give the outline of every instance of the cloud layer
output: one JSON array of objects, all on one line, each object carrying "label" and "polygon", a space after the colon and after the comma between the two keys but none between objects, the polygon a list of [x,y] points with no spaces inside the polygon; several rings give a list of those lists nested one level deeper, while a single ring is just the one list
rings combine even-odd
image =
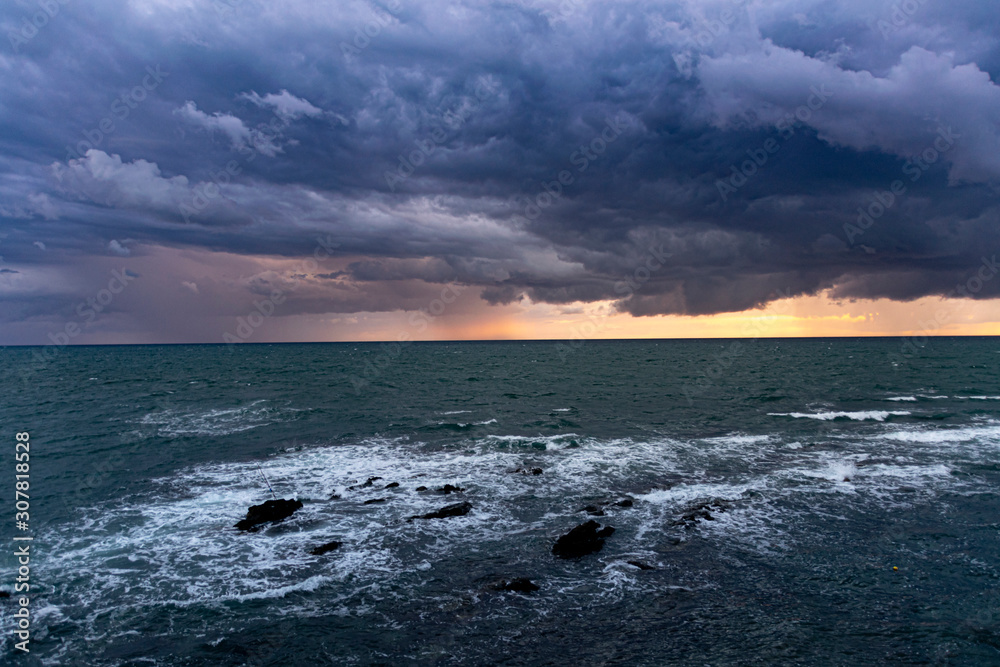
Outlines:
[{"label": "cloud layer", "polygon": [[[105,282],[109,266],[122,261],[160,287],[148,295],[162,312],[185,317],[184,339],[218,340],[216,313],[240,313],[257,295],[281,289],[283,315],[375,312],[424,308],[444,284],[463,285],[486,304],[610,302],[634,315],[721,313],[758,307],[779,297],[828,292],[838,298],[914,299],[930,295],[988,298],[1000,297],[1000,281],[985,281],[977,291],[955,291],[1000,250],[997,187],[1000,183],[1000,10],[981,2],[925,3],[732,0],[604,3],[587,0],[509,2],[265,2],[242,0],[66,3],[32,31],[38,4],[19,0],[0,8],[5,43],[0,54],[0,256],[0,319],[18,330],[16,343],[35,340]],[[164,332],[171,327],[123,297],[110,307],[133,331]],[[197,266],[157,260],[166,252],[217,253],[218,262]]]}]

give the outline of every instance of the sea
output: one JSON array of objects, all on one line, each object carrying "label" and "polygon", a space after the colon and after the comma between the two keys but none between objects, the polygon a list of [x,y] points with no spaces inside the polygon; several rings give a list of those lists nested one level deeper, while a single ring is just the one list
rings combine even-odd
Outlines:
[{"label": "sea", "polygon": [[[0,590],[12,593],[18,572],[17,545],[30,544],[30,653],[15,647],[20,592],[0,601],[0,663],[14,665],[861,665],[998,665],[1000,653],[1000,338],[902,338],[285,344],[1,348],[4,499],[0,522]],[[557,538],[588,519],[615,529],[600,551],[575,559],[556,558],[551,549]],[[271,499],[273,495],[304,503],[292,516],[255,533],[234,529],[249,507]],[[30,433],[30,519],[26,528],[15,525],[15,439]],[[465,516],[407,521],[457,501],[472,504]],[[530,593],[497,590],[498,581],[524,577],[539,587]],[[310,551],[333,540],[341,547],[317,557]]]}]

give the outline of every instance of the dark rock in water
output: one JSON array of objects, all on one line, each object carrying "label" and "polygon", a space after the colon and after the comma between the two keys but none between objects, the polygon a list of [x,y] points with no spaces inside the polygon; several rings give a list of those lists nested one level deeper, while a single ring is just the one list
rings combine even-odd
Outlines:
[{"label": "dark rock in water", "polygon": [[363,502],[364,505],[367,505],[381,503],[386,502],[387,498],[377,498],[373,499],[370,499]]},{"label": "dark rock in water", "polygon": [[589,505],[579,510],[586,512],[592,516],[604,516],[605,512],[597,505]]},{"label": "dark rock in water", "polygon": [[630,560],[626,563],[642,570],[653,570],[658,569],[653,566],[647,564],[640,561],[634,560]]},{"label": "dark rock in water", "polygon": [[851,482],[851,481],[850,477],[846,476],[843,479],[844,482]]},{"label": "dark rock in water", "polygon": [[7,591],[0,591],[0,599],[5,599],[10,598],[10,593]]},{"label": "dark rock in water", "polygon": [[714,521],[715,517],[711,514],[709,510],[713,510],[723,512],[732,507],[731,502],[717,498],[712,500],[696,504],[686,508],[680,518],[671,523],[674,525],[683,525],[687,528],[694,527],[701,520]]},{"label": "dark rock in water", "polygon": [[343,544],[338,541],[332,541],[327,543],[313,549],[309,552],[313,555],[322,555],[331,551],[338,549]]},{"label": "dark rock in water", "polygon": [[543,473],[543,469],[538,467],[532,468],[526,468],[518,467],[512,472],[528,475],[540,475]]},{"label": "dark rock in water", "polygon": [[625,508],[632,507],[634,503],[632,498],[626,498],[616,503],[616,507],[617,506]]},{"label": "dark rock in water", "polygon": [[437,492],[446,495],[452,493],[458,493],[465,492],[463,488],[449,484],[447,484],[437,490]]},{"label": "dark rock in water", "polygon": [[535,584],[527,578],[515,578],[513,579],[505,579],[501,580],[492,586],[492,590],[525,593],[535,592],[539,590],[539,586]]},{"label": "dark rock in water", "polygon": [[340,499],[341,497],[339,494],[335,493],[331,495],[329,499],[330,500]]},{"label": "dark rock in water", "polygon": [[387,484],[384,488],[386,489],[399,487],[401,485],[400,484],[396,482],[391,482],[393,483]]},{"label": "dark rock in water", "polygon": [[416,519],[428,519],[443,518],[466,515],[472,508],[471,503],[467,502],[455,503],[457,504],[448,505],[438,510],[422,515],[416,515],[409,518],[408,521]]},{"label": "dark rock in water", "polygon": [[359,485],[353,486],[348,487],[348,490],[353,490],[359,488],[368,488],[372,486],[375,481],[384,479],[378,476],[374,476],[367,479],[367,481]]},{"label": "dark rock in water", "polygon": [[609,525],[599,529],[600,525],[595,521],[591,520],[576,527],[558,539],[552,549],[552,553],[561,558],[576,558],[599,551],[603,548],[605,538],[613,534],[615,529]]},{"label": "dark rock in water", "polygon": [[417,492],[422,492],[427,490],[427,487],[425,486],[418,486],[416,489]]},{"label": "dark rock in water", "polygon": [[240,530],[251,531],[257,530],[261,524],[282,521],[304,505],[298,500],[278,499],[280,500],[270,500],[260,505],[251,506],[248,510],[246,517],[234,526]]}]

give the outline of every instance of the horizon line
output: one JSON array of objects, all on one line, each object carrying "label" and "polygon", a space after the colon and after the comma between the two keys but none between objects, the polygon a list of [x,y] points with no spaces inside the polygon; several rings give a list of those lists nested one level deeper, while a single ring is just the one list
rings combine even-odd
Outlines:
[{"label": "horizon line", "polygon": [[275,345],[326,345],[391,344],[407,345],[413,344],[470,343],[566,343],[687,341],[736,340],[831,340],[854,339],[898,339],[921,338],[933,339],[956,338],[1000,338],[1000,334],[913,334],[873,335],[791,336],[746,336],[670,337],[588,338],[563,338],[521,339],[515,338],[493,339],[464,339],[390,340],[306,341],[246,341],[238,343],[216,342],[113,343],[76,343],[60,344],[56,343],[26,344],[20,343],[0,344],[0,349],[13,348],[21,348],[72,347],[76,348],[93,347],[142,347],[165,346],[224,346],[229,347]]}]

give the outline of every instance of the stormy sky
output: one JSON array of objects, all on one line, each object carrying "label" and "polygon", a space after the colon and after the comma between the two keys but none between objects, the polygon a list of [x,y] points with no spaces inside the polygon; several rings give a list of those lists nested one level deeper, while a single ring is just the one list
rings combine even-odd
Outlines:
[{"label": "stormy sky", "polygon": [[652,2],[402,0],[322,3],[293,0],[10,0],[0,10],[0,343],[117,342],[221,342],[225,333],[243,340],[301,340],[329,330],[334,338],[372,314],[395,314],[416,331],[439,315],[479,318],[532,305],[573,311],[596,303],[620,317],[697,316],[748,311],[784,298],[909,301],[930,297],[984,301],[1000,297],[994,255],[1000,253],[1000,86],[1000,8],[986,0],[743,0]]}]

